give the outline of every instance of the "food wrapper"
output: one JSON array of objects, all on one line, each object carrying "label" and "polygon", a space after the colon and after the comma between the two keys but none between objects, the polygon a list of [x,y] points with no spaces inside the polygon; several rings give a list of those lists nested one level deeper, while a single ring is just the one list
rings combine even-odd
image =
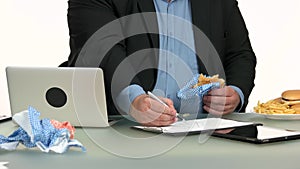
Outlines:
[{"label": "food wrapper", "polygon": [[70,133],[70,139],[74,139],[75,129],[71,124],[71,123],[66,121],[64,122],[60,122],[56,120],[52,120],[54,119],[50,120],[50,122],[54,127],[54,128],[58,129],[62,129],[66,128]]},{"label": "food wrapper", "polygon": [[[196,74],[184,87],[177,92],[177,96],[181,99],[186,100],[198,98],[198,99],[203,97],[205,95],[211,90],[216,88],[220,88],[221,84],[219,82],[211,83],[195,87],[194,87],[198,82],[199,74]],[[205,76],[208,77],[210,76]]]},{"label": "food wrapper", "polygon": [[87,151],[84,147],[78,140],[72,139],[74,136],[75,128],[71,126],[68,122],[61,123],[57,121],[45,118],[41,120],[39,119],[40,113],[32,107],[29,107],[28,110],[18,113],[13,116],[13,120],[19,125],[19,128],[7,137],[0,135],[0,149],[11,150],[15,150],[20,143],[29,148],[38,147],[41,151],[46,152],[52,151],[58,153],[63,153],[67,151],[71,146],[79,147],[83,151]]}]

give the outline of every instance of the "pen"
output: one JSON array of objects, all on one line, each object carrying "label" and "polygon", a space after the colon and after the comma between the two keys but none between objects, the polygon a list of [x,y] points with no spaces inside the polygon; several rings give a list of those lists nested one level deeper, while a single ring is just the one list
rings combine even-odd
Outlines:
[{"label": "pen", "polygon": [[[150,97],[151,98],[159,102],[163,105],[169,108],[169,106],[155,95],[149,91],[147,93]],[[176,116],[182,120],[185,121],[182,117],[181,118],[177,112],[176,115]]]}]

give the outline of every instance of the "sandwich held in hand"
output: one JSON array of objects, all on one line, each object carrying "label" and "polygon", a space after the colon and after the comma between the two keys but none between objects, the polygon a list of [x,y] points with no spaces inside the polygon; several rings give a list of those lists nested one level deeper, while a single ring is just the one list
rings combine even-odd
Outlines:
[{"label": "sandwich held in hand", "polygon": [[267,101],[266,103],[262,103],[258,102],[257,106],[254,107],[254,111],[257,113],[266,114],[300,114],[300,90],[287,90],[282,93],[281,97]]},{"label": "sandwich held in hand", "polygon": [[219,75],[210,76],[206,76],[202,74],[198,74],[194,76],[191,81],[190,81],[182,88],[178,91],[177,96],[181,99],[187,100],[188,99],[192,99],[196,97],[200,97],[201,98],[205,95],[211,90],[216,88],[220,88],[225,86],[225,80],[221,78],[219,78]]},{"label": "sandwich held in hand", "polygon": [[219,83],[220,85],[220,87],[224,87],[225,85],[225,80],[221,78],[220,79],[218,74],[211,77],[209,76],[207,77],[202,74],[200,74],[198,78],[198,80],[197,84],[194,85],[193,88],[207,84],[214,83]]}]

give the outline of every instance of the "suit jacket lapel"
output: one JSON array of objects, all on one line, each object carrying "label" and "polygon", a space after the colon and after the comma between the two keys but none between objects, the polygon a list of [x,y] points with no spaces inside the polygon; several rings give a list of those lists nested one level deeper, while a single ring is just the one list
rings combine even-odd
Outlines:
[{"label": "suit jacket lapel", "polygon": [[[147,29],[148,27],[149,32],[154,32],[158,34],[152,35],[150,36],[152,41],[152,44],[154,48],[159,48],[159,37],[158,33],[159,33],[158,27],[158,23],[157,18],[155,14],[155,8],[154,4],[152,0],[138,0],[138,9],[140,13],[147,12],[152,12],[153,14],[150,18],[145,16],[144,15],[144,19]],[[149,16],[148,14],[147,16]]]},{"label": "suit jacket lapel", "polygon": [[195,26],[196,26],[208,36],[209,36],[210,32],[209,25],[210,25],[209,20],[210,22],[210,1],[212,0],[190,0],[191,2],[192,21]]},{"label": "suit jacket lapel", "polygon": [[[192,21],[195,26],[196,26],[208,36],[209,36],[210,32],[209,25],[209,19],[210,15],[209,14],[210,4],[210,0],[190,0],[191,2]],[[155,12],[155,7],[153,3],[153,0],[137,0],[138,2],[139,12]],[[156,17],[152,17],[150,22],[148,18],[144,18],[146,22],[147,27],[153,27],[153,25],[155,25],[157,30],[156,30],[158,33],[158,28],[157,19]],[[152,36],[153,45],[158,48],[159,41],[159,37],[157,36]]]},{"label": "suit jacket lapel", "polygon": [[[197,56],[198,59],[199,71],[205,73],[211,72],[210,71],[206,69],[205,65],[208,65],[209,59],[209,54],[210,46],[208,42],[209,41],[203,41],[203,39],[207,39],[207,37],[210,37],[210,17],[210,10],[211,0],[190,0],[191,2],[192,23],[198,28],[197,32],[194,28],[195,46],[198,57]],[[137,0],[137,9],[139,13],[148,12],[155,12],[155,8],[154,4],[152,0]],[[155,14],[155,17],[153,17],[149,18],[144,16],[145,23],[150,32],[159,32],[158,29],[158,24],[157,19]],[[159,36],[158,34],[154,35],[153,34],[149,37],[151,37],[152,44],[154,48],[159,48]],[[158,55],[158,53],[155,54]],[[158,56],[155,57],[158,58]]]},{"label": "suit jacket lapel", "polygon": [[154,0],[137,0],[138,4],[138,7],[139,5],[141,11],[144,12],[155,12],[155,7],[153,1]]},{"label": "suit jacket lapel", "polygon": [[206,74],[211,72],[209,67],[206,68],[205,65],[209,65],[209,58],[210,46],[211,46],[209,41],[208,38],[210,35],[210,6],[210,0],[189,0],[191,1],[191,5],[192,21],[196,29],[194,28],[195,49],[196,50],[199,69],[200,74],[201,73],[206,73]]}]

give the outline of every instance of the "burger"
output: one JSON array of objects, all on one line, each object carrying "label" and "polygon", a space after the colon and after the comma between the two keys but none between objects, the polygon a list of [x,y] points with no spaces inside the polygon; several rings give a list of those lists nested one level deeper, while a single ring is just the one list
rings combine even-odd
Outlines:
[{"label": "burger", "polygon": [[291,109],[295,110],[295,114],[300,114],[300,90],[287,90],[283,92],[281,96],[281,102],[284,104],[288,105],[290,109]]},{"label": "burger", "polygon": [[282,96],[281,98],[282,103],[284,103],[290,106],[294,106],[300,108],[300,90],[286,90],[288,91],[284,91],[281,96]]},{"label": "burger", "polygon": [[282,91],[281,97],[276,98],[268,101],[269,102],[263,103],[258,102],[257,106],[255,108],[254,106],[254,111],[258,113],[267,114],[299,114],[300,116],[300,90],[287,90],[283,92]]},{"label": "burger", "polygon": [[294,104],[296,105],[292,105],[291,108],[295,110],[296,114],[300,114],[300,104]]}]

